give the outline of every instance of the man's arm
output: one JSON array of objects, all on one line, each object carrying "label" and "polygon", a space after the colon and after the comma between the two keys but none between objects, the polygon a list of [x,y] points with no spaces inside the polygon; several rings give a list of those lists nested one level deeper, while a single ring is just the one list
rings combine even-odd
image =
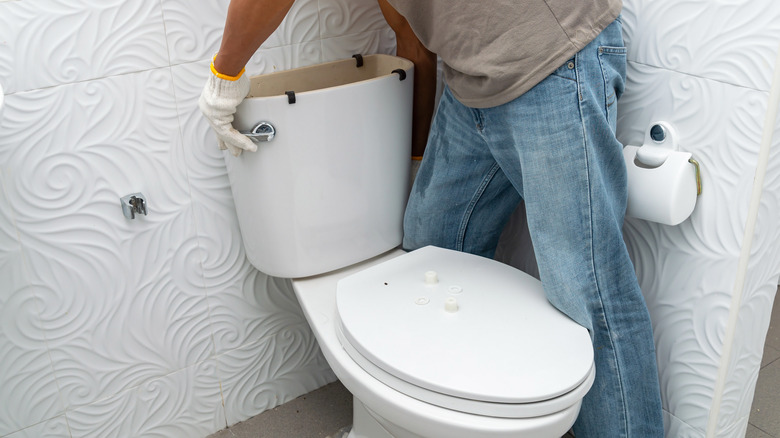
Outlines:
[{"label": "man's arm", "polygon": [[217,57],[214,61],[214,67],[218,72],[228,76],[236,76],[244,67],[251,57],[264,41],[273,33],[283,20],[295,0],[231,0],[229,7],[221,45]]},{"label": "man's arm", "polygon": [[216,134],[219,149],[227,149],[235,156],[239,156],[244,150],[256,151],[257,147],[250,139],[239,132],[232,126],[236,109],[249,93],[251,86],[249,78],[244,73],[244,66],[259,47],[276,29],[289,11],[294,0],[231,0],[220,49],[211,66],[211,71],[200,97],[199,104],[201,111]]},{"label": "man's arm", "polygon": [[378,0],[379,5],[386,20],[396,34],[397,48],[397,55],[413,62],[415,66],[414,101],[413,108],[412,156],[416,158],[422,156],[425,148],[433,114],[436,86],[437,56],[425,48],[416,36],[405,18],[401,15],[385,0]]}]

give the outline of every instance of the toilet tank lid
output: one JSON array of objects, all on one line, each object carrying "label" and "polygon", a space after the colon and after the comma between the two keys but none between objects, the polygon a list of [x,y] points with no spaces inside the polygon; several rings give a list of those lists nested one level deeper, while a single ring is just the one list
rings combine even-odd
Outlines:
[{"label": "toilet tank lid", "polygon": [[569,392],[585,381],[593,364],[593,349],[588,332],[552,306],[546,299],[540,282],[519,270],[487,258],[434,247],[425,247],[344,278],[337,285],[337,313],[346,342],[374,365],[397,378],[428,390],[466,399],[502,403],[532,403],[551,399]]}]

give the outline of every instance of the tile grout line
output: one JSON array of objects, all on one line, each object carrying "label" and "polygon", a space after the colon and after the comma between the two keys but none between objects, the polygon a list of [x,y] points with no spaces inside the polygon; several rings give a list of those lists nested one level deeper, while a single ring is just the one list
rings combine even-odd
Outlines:
[{"label": "tile grout line", "polygon": [[758,88],[726,81],[719,79],[700,75],[688,72],[673,69],[635,60],[628,59],[627,62],[630,63],[647,67],[666,71],[706,81],[711,81],[725,85],[732,86],[743,89],[769,94],[771,90],[765,90]]},{"label": "tile grout line", "polygon": [[763,429],[752,423],[748,422],[748,424],[752,426],[762,432],[773,438],[776,438],[776,436],[768,432]]},{"label": "tile grout line", "polygon": [[[198,248],[201,253],[199,264],[202,283],[202,291],[206,304],[210,338],[211,342],[211,354],[200,363],[210,360],[214,360],[214,377],[217,381],[223,418],[226,428],[228,424],[223,383],[219,366],[212,314],[212,306],[209,297],[204,263],[205,251],[202,246],[199,223],[194,207],[195,203],[193,196],[192,184],[189,169],[185,162],[184,168],[190,204],[190,212]],[[184,154],[185,150],[182,117],[182,110],[177,92],[176,79],[173,71],[174,67],[168,36],[167,25],[163,0],[159,0],[168,59],[168,67],[177,114],[179,146]],[[191,64],[199,63],[203,60],[191,61]],[[180,66],[186,63],[179,63]]]}]

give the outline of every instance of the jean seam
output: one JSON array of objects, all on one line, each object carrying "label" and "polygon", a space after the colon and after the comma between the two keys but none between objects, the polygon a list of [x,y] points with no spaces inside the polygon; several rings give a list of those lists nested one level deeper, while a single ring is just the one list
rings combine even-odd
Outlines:
[{"label": "jean seam", "polygon": [[577,53],[574,58],[575,66],[574,71],[575,75],[575,79],[577,86],[578,101],[579,105],[580,117],[582,121],[584,130],[584,120],[581,105],[583,101],[582,87],[580,81],[581,76],[580,71],[580,55],[581,54]]},{"label": "jean seam", "polygon": [[607,94],[608,85],[607,76],[605,70],[604,62],[601,56],[604,54],[603,47],[600,47],[597,57],[599,64],[599,68],[604,88],[604,115],[607,120],[609,120],[609,111],[610,106]]},{"label": "jean seam", "polygon": [[617,103],[617,95],[613,87],[611,90],[613,92],[609,95],[606,94],[610,91],[609,83],[605,68],[603,56],[626,56],[625,48],[620,47],[600,46],[598,49],[598,58],[601,76],[604,83],[605,94],[604,105],[605,103],[604,110],[605,116],[609,121],[610,117],[610,111],[614,111],[617,109],[612,107]]},{"label": "jean seam", "polygon": [[595,266],[595,255],[593,241],[593,232],[594,228],[593,215],[592,188],[587,136],[583,105],[584,103],[582,97],[579,71],[577,75],[578,81],[578,90],[580,98],[578,105],[583,137],[583,150],[585,158],[585,170],[588,204],[587,208],[588,220],[588,243],[590,251],[590,265],[591,273],[600,308],[600,313],[599,317],[602,318],[609,334],[608,339],[612,353],[612,359],[615,365],[615,372],[618,376],[619,389],[622,402],[622,414],[623,432],[620,436],[627,436],[628,432],[628,414],[625,401],[627,399],[624,386],[622,379],[622,372],[618,362],[617,353],[612,335],[611,326],[606,313],[599,280]]},{"label": "jean seam", "polygon": [[598,49],[600,54],[609,55],[614,55],[623,56],[627,54],[627,48],[622,46],[609,46],[603,45],[605,46],[599,46]]},{"label": "jean seam", "polygon": [[465,210],[458,232],[455,250],[463,251],[466,231],[471,216],[482,195],[500,167],[497,162],[496,164],[495,162],[483,179],[480,185],[475,192]]}]

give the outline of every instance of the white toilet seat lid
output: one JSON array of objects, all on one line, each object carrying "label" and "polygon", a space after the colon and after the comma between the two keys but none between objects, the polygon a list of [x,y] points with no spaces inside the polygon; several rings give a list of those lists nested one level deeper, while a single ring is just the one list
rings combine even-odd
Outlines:
[{"label": "white toilet seat lid", "polygon": [[[338,281],[336,302],[342,341],[347,351],[359,363],[368,361],[382,372],[371,374],[384,381],[378,374],[386,374],[417,387],[446,396],[481,402],[505,404],[523,404],[545,402],[573,391],[593,376],[593,350],[588,332],[549,304],[539,281],[516,269],[486,258],[434,247],[426,247],[372,267]],[[426,284],[426,274],[429,270],[436,273],[438,284]],[[456,299],[457,311],[445,310],[449,298]]]}]

